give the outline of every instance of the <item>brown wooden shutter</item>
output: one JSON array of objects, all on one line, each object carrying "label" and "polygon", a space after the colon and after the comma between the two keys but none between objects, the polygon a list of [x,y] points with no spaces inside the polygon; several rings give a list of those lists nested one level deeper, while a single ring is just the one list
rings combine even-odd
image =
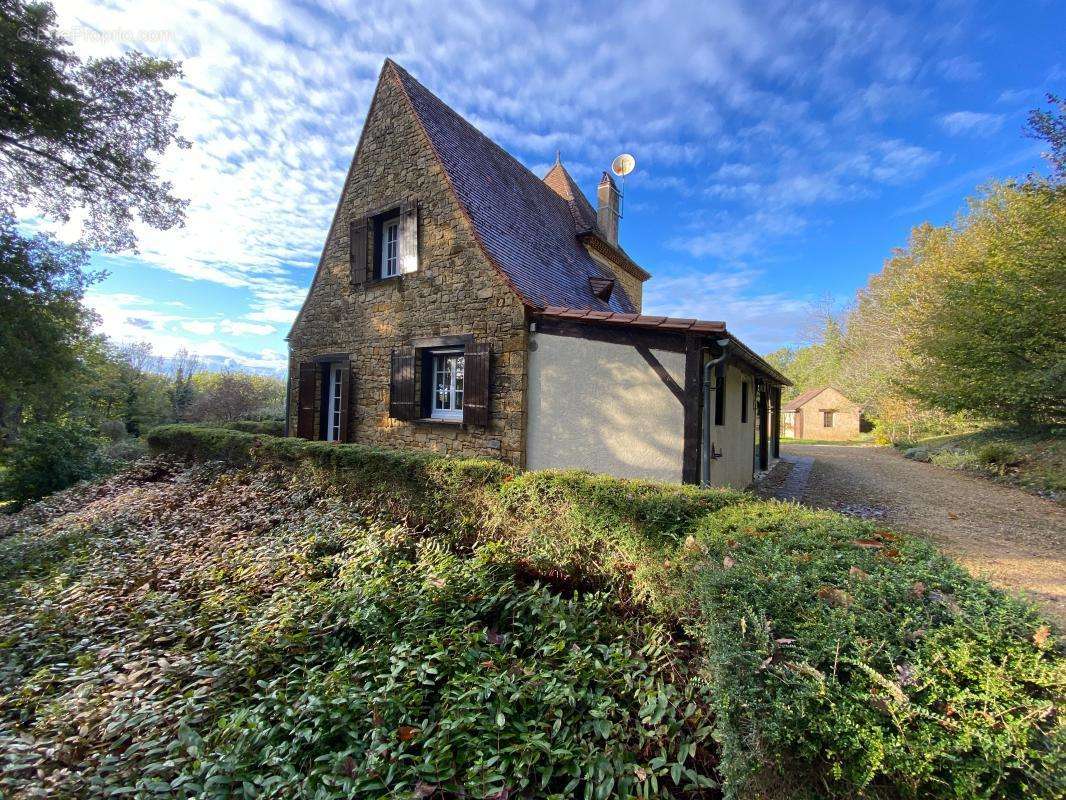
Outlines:
[{"label": "brown wooden shutter", "polygon": [[299,438],[310,439],[314,438],[314,410],[315,402],[317,369],[315,364],[310,362],[304,362],[299,365],[299,375],[297,409],[297,434]]},{"label": "brown wooden shutter", "polygon": [[465,352],[463,419],[465,424],[487,427],[489,425],[491,388],[490,383],[490,366],[491,352],[488,343],[467,345]]},{"label": "brown wooden shutter", "polygon": [[350,362],[346,360],[340,363],[338,367],[340,374],[340,402],[339,442],[348,442],[350,427],[349,420],[349,413],[352,394],[351,389],[352,372]]},{"label": "brown wooden shutter", "polygon": [[364,217],[350,222],[350,267],[352,284],[365,284],[367,277],[367,219]]},{"label": "brown wooden shutter", "polygon": [[390,391],[389,413],[391,418],[403,420],[415,419],[416,413],[414,386],[415,357],[413,353],[401,353],[393,352],[391,366]]}]

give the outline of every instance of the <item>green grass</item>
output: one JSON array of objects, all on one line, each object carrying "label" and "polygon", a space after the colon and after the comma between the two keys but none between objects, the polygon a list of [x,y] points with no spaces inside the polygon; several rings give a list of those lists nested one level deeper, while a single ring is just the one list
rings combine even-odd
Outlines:
[{"label": "green grass", "polygon": [[32,507],[0,523],[5,580],[0,595],[0,792],[10,798],[104,794],[216,797],[718,797],[780,797],[1059,797],[1062,792],[1064,659],[1061,640],[1032,609],[975,580],[925,545],[843,516],[755,499],[745,493],[620,480],[570,471],[519,473],[505,465],[172,425],[148,437],[166,459],[104,484],[76,488],[41,510]]},{"label": "green grass", "polygon": [[[949,468],[961,469],[1062,501],[1066,491],[1066,431],[1055,429],[1038,432],[1029,432],[1008,428],[989,428],[970,433],[933,437],[919,441],[915,445],[927,449],[933,463]],[[997,450],[1003,453],[993,462],[986,457],[995,454]]]}]

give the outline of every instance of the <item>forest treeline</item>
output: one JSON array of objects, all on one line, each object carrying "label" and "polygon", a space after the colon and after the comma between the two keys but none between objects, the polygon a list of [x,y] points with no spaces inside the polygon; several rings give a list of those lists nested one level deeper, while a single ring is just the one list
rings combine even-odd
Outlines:
[{"label": "forest treeline", "polygon": [[951,432],[980,423],[993,422],[1025,429],[1052,429],[1066,425],[1066,141],[1063,100],[1049,95],[1051,111],[1034,111],[1030,118],[1030,132],[1050,145],[1051,176],[992,182],[971,197],[953,222],[939,226],[925,223],[914,228],[906,245],[895,250],[842,313],[824,309],[818,314],[810,345],[773,351],[766,357],[796,383],[793,392],[829,384],[865,405],[881,439],[892,442]]}]

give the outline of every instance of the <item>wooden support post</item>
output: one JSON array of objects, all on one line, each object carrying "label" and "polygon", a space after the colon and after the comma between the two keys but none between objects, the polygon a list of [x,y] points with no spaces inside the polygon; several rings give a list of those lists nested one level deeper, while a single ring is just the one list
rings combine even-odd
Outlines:
[{"label": "wooden support post", "polygon": [[769,466],[769,385],[764,381],[758,394],[759,410],[759,469],[764,472]]},{"label": "wooden support post", "polygon": [[702,356],[701,341],[697,336],[685,336],[685,377],[683,407],[683,447],[682,482],[694,484],[699,482],[699,462],[701,427],[700,413],[702,368]]},{"label": "wooden support post", "polygon": [[781,399],[782,391],[780,386],[774,386],[772,390],[772,399],[773,403],[772,418],[772,454],[773,458],[780,458],[780,440],[781,418]]}]

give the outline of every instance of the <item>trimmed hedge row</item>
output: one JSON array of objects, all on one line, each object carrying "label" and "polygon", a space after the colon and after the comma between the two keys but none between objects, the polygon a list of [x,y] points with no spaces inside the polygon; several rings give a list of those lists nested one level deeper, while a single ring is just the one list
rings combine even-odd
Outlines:
[{"label": "trimmed hedge row", "polygon": [[349,495],[388,518],[415,521],[471,547],[489,541],[514,567],[567,589],[608,586],[686,630],[704,652],[722,755],[726,797],[989,797],[1062,797],[1066,738],[1061,712],[1066,673],[1061,640],[1030,607],[971,577],[920,540],[902,538],[862,521],[782,503],[755,501],[745,493],[624,480],[572,471],[520,472],[494,461],[446,459],[435,455],[285,439],[185,426],[167,426],[148,435],[153,449],[205,460],[306,465],[349,487]]},{"label": "trimmed hedge row", "polygon": [[231,422],[223,423],[213,427],[219,427],[225,429],[238,431],[255,434],[267,435],[281,437],[285,435],[285,422],[282,420],[239,420]]}]

